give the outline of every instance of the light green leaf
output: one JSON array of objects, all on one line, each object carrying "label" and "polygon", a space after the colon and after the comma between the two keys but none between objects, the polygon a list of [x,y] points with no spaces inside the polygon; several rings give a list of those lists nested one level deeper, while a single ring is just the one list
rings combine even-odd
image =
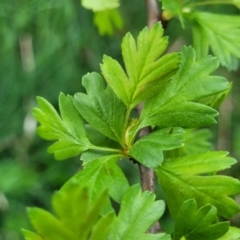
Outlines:
[{"label": "light green leaf", "polygon": [[115,219],[115,214],[112,212],[110,212],[102,217],[97,223],[94,227],[92,231],[91,236],[89,240],[107,240],[107,237],[109,233],[111,225]]},{"label": "light green leaf", "polygon": [[183,203],[177,215],[173,236],[174,236],[173,240],[178,240],[183,238],[187,240],[216,240],[227,232],[229,226],[229,222],[224,222],[214,223],[217,218],[217,209],[213,206],[209,204],[205,205],[198,209],[197,208],[197,202],[193,199],[189,199]]},{"label": "light green leaf", "polygon": [[224,176],[200,176],[184,175],[176,173],[166,167],[158,167],[156,173],[165,195],[171,215],[176,218],[177,213],[181,206],[183,202],[191,198],[195,199],[199,207],[203,206],[207,204],[211,204],[215,206],[218,210],[218,214],[226,218],[230,218],[239,213],[240,209],[238,205],[232,198],[228,197],[230,195],[235,195],[240,193],[240,182],[236,179],[230,177]]},{"label": "light green leaf", "polygon": [[87,94],[79,93],[75,94],[73,102],[77,110],[88,123],[93,127],[104,135],[118,142],[124,147],[124,125],[126,112],[126,108],[123,103],[119,100],[109,87],[105,88],[104,83],[102,77],[98,74],[93,72],[84,76],[82,81],[82,85],[86,88]]},{"label": "light green leaf", "polygon": [[76,236],[74,236],[74,233],[58,219],[45,210],[38,208],[28,208],[28,214],[31,220],[31,222],[36,230],[42,237],[46,239],[57,240],[67,240],[69,239],[73,240],[77,240]]},{"label": "light green leaf", "polygon": [[235,227],[230,227],[227,233],[221,237],[217,239],[220,240],[239,240],[240,238],[240,229]]},{"label": "light green leaf", "polygon": [[35,233],[24,229],[22,229],[22,232],[24,236],[25,240],[43,240],[42,237]]},{"label": "light green leaf", "polygon": [[110,234],[108,239],[115,240],[123,240],[141,239],[158,240],[168,239],[165,234],[158,234],[157,237],[151,235],[146,233],[149,227],[157,221],[161,217],[163,213],[165,208],[165,203],[161,200],[155,201],[155,194],[148,191],[142,192],[139,185],[134,185],[129,188],[125,193],[122,199],[119,214],[111,229]]},{"label": "light green leaf", "polygon": [[103,11],[109,9],[111,9],[119,7],[119,0],[81,0],[82,4],[82,6],[88,9],[90,9],[94,11]]},{"label": "light green leaf", "polygon": [[126,34],[122,42],[122,50],[123,58],[125,65],[126,73],[117,61],[107,56],[104,56],[101,68],[103,75],[110,86],[116,94],[125,104],[128,108],[132,109],[139,103],[154,95],[166,85],[166,84],[175,73],[179,63],[180,55],[176,53],[167,54],[161,57],[167,46],[167,39],[163,35],[163,30],[160,23],[156,23],[150,30],[146,27],[139,34],[136,42],[130,33]]},{"label": "light green leaf", "polygon": [[130,156],[131,156],[139,162],[144,165],[148,167],[152,168],[156,167],[162,163],[163,159],[163,150],[169,150],[181,147],[184,141],[183,135],[184,131],[182,128],[167,128],[165,129],[159,130],[152,133],[138,140],[129,151]]},{"label": "light green leaf", "polygon": [[146,126],[156,125],[162,127],[172,127],[176,126],[190,128],[201,127],[212,124],[216,122],[214,118],[217,114],[216,110],[204,105],[198,103],[192,102],[202,98],[216,94],[225,90],[228,88],[228,82],[223,77],[211,76],[208,75],[218,67],[218,62],[215,58],[208,56],[198,61],[195,58],[195,51],[190,47],[184,47],[182,51],[183,56],[179,71],[168,85],[154,97],[146,101],[137,127],[136,131]]},{"label": "light green leaf", "polygon": [[[90,197],[93,202],[100,193],[106,189],[111,197],[117,202],[120,202],[123,194],[128,187],[128,182],[126,178],[121,170],[117,164],[117,160],[123,157],[122,155],[109,155],[111,156],[98,157],[100,158],[85,163],[83,169],[74,176],[63,186],[63,190],[73,181],[78,182],[79,186],[86,186],[91,189],[91,195]],[[105,206],[104,212],[109,212],[112,208],[109,201]]]},{"label": "light green leaf", "polygon": [[237,58],[240,58],[240,16],[235,16],[219,14],[196,11],[189,14],[189,19],[191,19],[193,29],[194,45],[193,45],[197,52],[197,58],[201,58],[208,50],[209,47],[213,53],[219,60],[221,64],[231,70],[235,70],[238,66],[238,62]]},{"label": "light green leaf", "polygon": [[64,160],[64,159],[79,155],[81,153],[89,149],[91,145],[87,138],[82,120],[79,114],[73,105],[72,98],[71,96],[65,96],[62,92],[59,97],[59,103],[61,118],[51,104],[43,98],[37,97],[39,108],[34,108],[33,111],[34,116],[39,123],[42,125],[38,127],[38,134],[43,138],[47,140],[58,140],[57,142],[51,145],[48,149],[48,153],[54,153],[55,158],[58,160]]},{"label": "light green leaf", "polygon": [[[34,227],[38,231],[39,235],[33,233],[25,230],[23,233],[28,240],[40,240],[44,239],[49,240],[85,240],[89,239],[89,235],[93,236],[96,235],[96,230],[101,226],[104,228],[102,233],[99,236],[107,235],[114,220],[115,214],[111,212],[100,218],[100,214],[108,198],[106,191],[102,193],[92,201],[91,196],[91,189],[84,188],[77,183],[73,181],[63,189],[54,194],[52,204],[57,216],[56,217],[44,210],[37,208],[29,208],[28,211],[29,216]],[[99,240],[106,240],[106,238],[99,238]]]},{"label": "light green leaf", "polygon": [[217,152],[208,152],[196,154],[189,155],[181,157],[163,160],[162,166],[175,173],[185,175],[191,175],[208,173],[212,173],[230,168],[231,166],[237,162],[234,158],[230,157],[227,157],[228,153],[219,151]]},{"label": "light green leaf", "polygon": [[107,10],[95,12],[94,15],[94,24],[97,26],[99,34],[102,35],[110,35],[110,36],[114,34],[114,31],[115,29],[120,30],[123,28],[123,18],[122,18],[118,9],[107,9]]}]

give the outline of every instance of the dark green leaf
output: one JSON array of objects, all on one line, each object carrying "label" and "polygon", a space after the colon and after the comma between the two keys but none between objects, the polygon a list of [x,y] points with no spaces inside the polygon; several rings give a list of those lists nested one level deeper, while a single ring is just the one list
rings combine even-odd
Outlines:
[{"label": "dark green leaf", "polygon": [[207,106],[198,103],[192,102],[199,99],[216,94],[225,90],[228,88],[228,82],[223,77],[211,76],[208,75],[218,67],[218,61],[210,56],[208,56],[198,61],[195,60],[195,54],[194,49],[185,47],[182,51],[183,52],[183,56],[180,68],[177,74],[173,78],[171,82],[166,86],[164,90],[160,91],[158,95],[146,101],[138,125],[136,132],[143,127],[153,125],[157,125],[163,127],[170,127],[175,126],[191,128],[196,127],[201,127],[215,123],[214,117],[218,114],[215,110]]},{"label": "dark green leaf", "polygon": [[103,63],[101,69],[104,76],[109,85],[120,99],[124,102],[127,107],[131,109],[135,107],[139,103],[156,94],[159,90],[163,88],[173,75],[175,73],[179,63],[180,56],[176,53],[167,54],[160,58],[167,46],[167,39],[162,37],[163,35],[163,30],[160,23],[156,23],[151,29],[145,28],[138,34],[137,43],[129,32],[124,38],[122,44],[122,53],[126,69],[126,73],[117,61],[107,56],[104,56]]},{"label": "dark green leaf", "polygon": [[167,128],[165,129],[159,130],[152,133],[138,140],[129,151],[129,153],[131,156],[142,164],[148,167],[152,168],[156,167],[162,163],[163,159],[163,150],[169,150],[181,147],[183,143],[184,140],[183,135],[184,132],[182,128]]},{"label": "dark green leaf", "polygon": [[79,114],[73,105],[72,98],[71,96],[65,96],[62,92],[59,97],[59,103],[61,118],[51,104],[43,98],[37,97],[39,108],[34,108],[33,113],[35,118],[40,122],[41,126],[38,127],[38,132],[41,137],[47,140],[59,140],[47,149],[49,153],[54,153],[55,158],[58,160],[63,160],[70,157],[76,156],[83,152],[87,150],[91,147],[91,143],[87,139],[83,123],[81,118]]},{"label": "dark green leaf", "polygon": [[105,88],[104,83],[102,77],[98,74],[93,72],[84,76],[82,82],[83,85],[87,91],[87,95],[82,93],[77,93],[74,97],[73,101],[75,106],[78,111],[91,125],[93,127],[100,132],[106,136],[118,142],[122,145],[124,145],[124,125],[125,119],[126,109],[123,103],[117,98],[109,87]]},{"label": "dark green leaf", "polygon": [[197,208],[197,202],[193,199],[189,199],[183,203],[177,215],[173,236],[174,236],[174,240],[184,239],[189,240],[215,240],[224,235],[228,230],[229,222],[224,222],[214,223],[217,218],[217,209],[213,206],[209,204],[205,205],[198,209]]}]

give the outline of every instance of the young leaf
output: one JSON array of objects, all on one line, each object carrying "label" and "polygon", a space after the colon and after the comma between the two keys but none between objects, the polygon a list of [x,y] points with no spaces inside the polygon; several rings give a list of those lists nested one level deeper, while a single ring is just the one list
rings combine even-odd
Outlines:
[{"label": "young leaf", "polygon": [[116,94],[125,104],[128,108],[132,109],[139,103],[154,95],[161,90],[175,73],[179,63],[180,55],[176,53],[167,54],[161,57],[167,46],[167,39],[162,37],[163,35],[163,30],[160,23],[156,23],[151,29],[145,28],[139,34],[136,42],[131,34],[129,32],[124,38],[122,44],[122,50],[123,58],[127,72],[126,73],[117,61],[107,56],[104,56],[101,68],[103,75],[110,86]]},{"label": "young leaf", "polygon": [[86,88],[87,94],[79,93],[75,94],[73,102],[77,110],[88,123],[97,130],[106,136],[118,142],[124,147],[124,125],[126,112],[126,108],[123,103],[119,100],[109,87],[105,88],[103,80],[101,76],[97,73],[93,72],[84,76],[82,81],[82,85]]},{"label": "young leaf", "polygon": [[[98,157],[100,158],[85,163],[83,169],[74,176],[62,187],[63,191],[73,181],[78,182],[79,186],[86,186],[91,189],[91,194],[90,198],[93,202],[101,192],[107,189],[109,194],[116,202],[120,202],[123,194],[128,187],[128,182],[126,178],[121,170],[117,164],[117,160],[124,156],[118,155],[108,155],[110,156]],[[105,206],[104,212],[108,212],[112,209],[109,201]]]},{"label": "young leaf", "polygon": [[[175,218],[178,211],[184,201],[194,197],[200,207],[206,204],[213,204],[218,210],[218,214],[229,219],[240,211],[239,205],[228,196],[238,194],[240,191],[240,181],[231,177],[223,176],[197,176],[193,174],[209,173],[213,171],[217,171],[227,167],[233,163],[234,159],[225,158],[226,163],[222,163],[217,166],[217,162],[225,155],[222,152],[220,157],[213,158],[213,154],[202,154],[202,159],[205,164],[200,161],[201,155],[193,155],[192,158],[193,163],[190,165],[190,156],[175,159],[177,160],[175,165],[173,158],[170,163],[164,163],[163,161],[162,167],[158,167],[156,171],[157,176],[165,194],[171,214]],[[181,161],[183,166],[178,166]],[[197,161],[194,163],[195,156]],[[185,164],[184,160],[188,161]],[[213,166],[209,165],[213,163]],[[172,195],[174,192],[174,198]]]},{"label": "young leaf", "polygon": [[34,227],[39,234],[41,236],[46,239],[57,240],[61,239],[62,240],[66,240],[70,239],[74,240],[78,240],[73,232],[58,219],[48,212],[42,209],[38,208],[29,208],[28,210],[28,214]]},{"label": "young leaf", "polygon": [[215,240],[224,235],[228,230],[229,222],[222,222],[214,223],[217,217],[217,209],[213,206],[209,204],[205,205],[198,209],[197,208],[197,202],[193,199],[189,199],[183,203],[177,215],[175,225],[173,236],[173,240],[178,240],[183,238],[187,240]]},{"label": "young leaf", "polygon": [[64,160],[64,159],[79,155],[81,153],[89,149],[91,145],[87,138],[82,120],[79,114],[73,105],[71,96],[65,96],[62,92],[59,97],[59,103],[61,118],[51,104],[43,98],[37,97],[39,108],[34,108],[33,113],[37,121],[42,125],[38,127],[38,134],[43,138],[47,140],[58,140],[57,142],[51,145],[48,149],[48,153],[54,153],[55,158],[58,160]]},{"label": "young leaf", "polygon": [[[80,187],[78,183],[72,182],[66,187],[53,195],[53,207],[58,217],[56,217],[42,209],[36,208],[29,208],[28,213],[32,223],[39,235],[33,233],[25,230],[24,233],[26,240],[40,240],[44,239],[49,240],[85,240],[89,239],[89,235],[94,235],[101,225],[104,229],[104,235],[98,235],[100,236],[99,240],[106,240],[106,237],[115,218],[115,214],[111,212],[100,218],[100,213],[105,204],[108,199],[106,192],[101,193],[93,202],[91,198],[90,190]],[[94,240],[93,236],[90,240]]]},{"label": "young leaf", "polygon": [[103,11],[109,9],[111,9],[119,7],[119,0],[81,0],[82,4],[82,6],[88,9],[90,9],[94,11]]},{"label": "young leaf", "polygon": [[190,47],[184,47],[182,51],[183,56],[179,71],[168,85],[154,97],[146,101],[137,127],[136,131],[146,126],[155,125],[162,127],[182,127],[191,128],[207,126],[216,122],[214,118],[217,114],[216,110],[204,105],[197,103],[191,102],[200,99],[204,97],[213,95],[223,91],[228,88],[228,82],[223,77],[211,76],[208,75],[218,67],[218,62],[215,58],[208,56],[196,62],[194,49]]},{"label": "young leaf", "polygon": [[166,234],[158,234],[155,236],[146,233],[149,227],[154,223],[161,217],[163,213],[165,208],[165,203],[161,200],[155,201],[155,194],[148,191],[142,192],[139,185],[134,185],[129,188],[125,193],[122,199],[121,204],[120,211],[118,216],[111,229],[108,239],[115,240],[127,240],[138,239],[143,240],[147,239],[152,240],[159,240],[168,239]]},{"label": "young leaf", "polygon": [[129,151],[130,156],[131,156],[139,162],[144,165],[148,167],[152,168],[156,167],[162,163],[163,159],[163,150],[169,150],[181,147],[183,144],[184,140],[183,136],[184,130],[181,128],[167,128],[165,129],[159,130],[152,133],[138,140]]},{"label": "young leaf", "polygon": [[227,233],[221,237],[217,239],[220,240],[239,240],[240,238],[240,229],[235,227],[230,227]]},{"label": "young leaf", "polygon": [[202,58],[208,51],[209,46],[213,53],[219,60],[221,64],[231,70],[235,70],[237,68],[238,64],[237,58],[240,58],[240,40],[239,42],[240,34],[240,16],[234,16],[218,14],[203,12],[196,11],[191,13],[190,18],[192,22],[194,43],[194,47],[197,53],[197,58]]},{"label": "young leaf", "polygon": [[119,10],[114,8],[115,9],[108,9],[103,11],[99,11],[94,13],[94,24],[98,27],[98,31],[100,35],[113,35],[115,29],[120,30],[123,28],[123,19],[120,14]]}]

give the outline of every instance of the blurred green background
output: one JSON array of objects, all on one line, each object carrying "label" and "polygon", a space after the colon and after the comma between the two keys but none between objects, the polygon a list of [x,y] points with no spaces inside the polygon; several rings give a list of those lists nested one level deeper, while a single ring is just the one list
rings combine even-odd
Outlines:
[{"label": "blurred green background", "polygon": [[[89,10],[83,8],[78,0],[0,0],[0,7],[0,141],[0,240],[18,240],[23,239],[20,231],[21,227],[32,229],[26,214],[26,206],[36,206],[50,209],[51,194],[58,189],[75,173],[81,168],[79,157],[65,161],[55,161],[52,155],[47,154],[46,150],[49,143],[39,138],[35,132],[37,123],[32,119],[31,110],[36,105],[35,96],[43,96],[57,108],[57,103],[59,92],[63,92],[67,94],[73,94],[82,90],[81,83],[81,77],[86,73],[92,71],[99,71],[99,67],[103,54],[109,55],[121,61],[120,44],[122,38],[126,32],[131,31],[135,37],[147,23],[144,1],[134,0],[130,1],[126,0],[121,1],[120,13],[124,24],[121,30],[116,30],[112,36],[101,36],[93,22],[93,13]],[[219,125],[212,128],[213,136],[212,145],[216,148],[230,151],[230,155],[240,159],[240,81],[239,77],[240,71],[234,72],[228,72],[225,68],[221,68],[218,73],[233,81],[233,91],[222,107],[222,117]],[[169,36],[170,49],[178,50],[180,46],[191,42],[191,35],[189,29],[182,30],[177,20],[172,20],[169,24],[165,34]],[[127,162],[123,167],[131,182],[139,181],[136,166]],[[240,165],[236,164],[228,173],[240,179]],[[228,8],[224,6],[217,9],[219,11],[239,14],[235,8]],[[240,221],[235,220],[235,224],[240,225]],[[216,140],[219,135],[221,140]]]}]

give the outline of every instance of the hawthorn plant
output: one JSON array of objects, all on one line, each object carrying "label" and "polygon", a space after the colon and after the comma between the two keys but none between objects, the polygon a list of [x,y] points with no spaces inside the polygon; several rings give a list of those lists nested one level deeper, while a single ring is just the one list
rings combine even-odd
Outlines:
[{"label": "hawthorn plant", "polygon": [[[186,11],[185,3],[201,1],[180,1],[169,1],[163,1],[165,9],[171,16],[178,15],[183,23],[188,19],[198,25],[194,30],[196,50],[190,46],[183,46],[179,52],[166,53],[168,42],[160,22],[153,25],[151,29],[145,27],[139,34],[136,39],[128,32],[123,39],[121,44],[124,67],[115,59],[105,55],[100,66],[101,74],[94,72],[85,74],[81,80],[86,93],[78,92],[73,96],[59,93],[59,114],[47,100],[41,97],[37,98],[38,106],[32,112],[39,123],[38,132],[41,137],[47,140],[57,140],[48,148],[48,152],[53,154],[57,160],[64,160],[79,155],[84,168],[70,179],[52,198],[53,214],[38,208],[28,208],[28,214],[37,233],[26,230],[22,230],[26,240],[167,240],[235,240],[240,239],[240,230],[231,226],[227,220],[240,212],[240,207],[232,197],[240,193],[240,181],[229,176],[217,175],[217,172],[231,167],[237,161],[223,151],[212,151],[177,154],[184,147],[186,133],[195,134],[194,129],[206,127],[216,123],[217,111],[214,107],[229,90],[231,84],[224,78],[213,74],[220,64],[230,67],[236,53],[230,51],[227,59],[220,57],[216,41],[212,36],[209,42],[198,43],[196,38],[212,34],[209,29],[212,22],[207,22],[211,14]],[[129,186],[128,181],[118,163],[120,161],[133,161],[154,171],[165,196],[165,200],[156,200],[155,193],[150,191],[144,191],[139,184]],[[147,230],[162,217],[166,205],[174,221],[174,230],[171,235],[162,231],[152,233]],[[121,205],[118,213],[112,208],[111,199]],[[149,134],[139,138],[139,132],[146,127],[150,129]],[[232,39],[239,22],[232,22],[231,35]],[[143,104],[139,117],[134,113],[138,104]],[[209,46],[217,57],[207,55]],[[225,22],[224,28],[230,24],[230,20]],[[223,45],[228,43],[221,39]],[[234,50],[235,45],[230,50]]]}]

